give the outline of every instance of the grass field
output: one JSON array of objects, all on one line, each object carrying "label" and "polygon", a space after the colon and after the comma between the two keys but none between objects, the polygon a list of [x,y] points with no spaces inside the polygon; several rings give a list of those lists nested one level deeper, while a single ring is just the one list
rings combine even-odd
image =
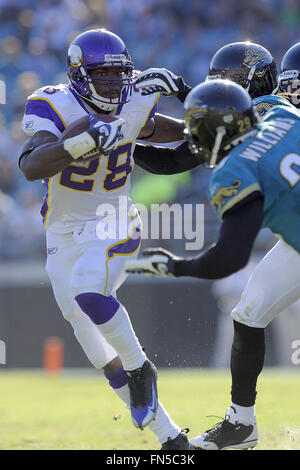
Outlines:
[{"label": "grass field", "polygon": [[[0,403],[0,449],[84,449],[155,450],[161,448],[156,439],[148,429],[141,432],[132,426],[129,413],[121,401],[112,393],[101,375],[65,371],[60,377],[50,377],[41,372],[16,372],[2,371],[0,375],[1,398]],[[229,400],[230,379],[228,373],[193,369],[191,370],[161,370],[159,374],[159,389],[160,399],[174,419],[182,427],[189,427],[191,437],[199,434],[216,423],[220,419],[208,415],[223,416]],[[297,369],[292,372],[273,370],[265,370],[260,379],[256,413],[259,427],[260,441],[256,449],[278,449],[291,450],[300,449],[300,375]]]}]

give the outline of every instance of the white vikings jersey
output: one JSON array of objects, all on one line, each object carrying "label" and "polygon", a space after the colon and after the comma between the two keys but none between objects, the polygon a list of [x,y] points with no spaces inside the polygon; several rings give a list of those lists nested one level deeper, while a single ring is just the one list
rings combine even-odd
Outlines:
[{"label": "white vikings jersey", "polygon": [[[122,127],[123,137],[119,142],[118,148],[111,152],[109,156],[103,156],[88,162],[75,162],[56,175],[44,181],[44,186],[47,192],[41,211],[45,228],[53,232],[66,233],[70,231],[81,223],[97,219],[97,209],[101,203],[110,204],[117,208],[119,207],[120,197],[129,198],[130,184],[130,174],[134,165],[133,154],[137,137],[141,129],[155,113],[159,94],[144,96],[133,90],[131,100],[117,109],[116,116],[123,118],[125,122]],[[43,87],[28,97],[23,124],[23,129],[28,136],[34,135],[37,131],[46,130],[60,137],[64,129],[76,120],[91,112],[73,91],[69,85],[62,84],[54,87]]]}]

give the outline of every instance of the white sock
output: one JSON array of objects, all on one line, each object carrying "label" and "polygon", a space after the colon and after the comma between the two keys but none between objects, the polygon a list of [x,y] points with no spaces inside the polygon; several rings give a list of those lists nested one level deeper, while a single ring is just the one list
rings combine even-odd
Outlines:
[{"label": "white sock", "polygon": [[231,403],[230,409],[229,410],[229,414],[230,418],[229,421],[232,422],[237,420],[242,423],[245,424],[253,424],[255,420],[255,405],[247,407],[241,406],[234,403]]},{"label": "white sock", "polygon": [[173,439],[181,432],[181,428],[174,423],[174,422],[166,411],[162,404],[159,401],[158,405],[157,414],[155,420],[151,421],[148,427],[154,434],[158,440],[162,444],[167,442],[168,438]]},{"label": "white sock", "polygon": [[100,333],[96,325],[92,322],[88,316],[81,311],[78,306],[73,312],[72,316],[67,319],[71,324],[76,338],[83,349],[87,357],[96,369],[102,369],[103,365],[109,363],[112,357],[117,355],[112,346],[106,342]]},{"label": "white sock", "polygon": [[[156,418],[147,426],[154,434],[158,440],[162,444],[167,442],[168,438],[174,439],[181,432],[181,428],[176,425],[172,420],[160,402],[159,401],[158,408]],[[126,404],[127,408],[130,408],[130,395],[128,386],[127,384],[122,387],[117,389],[113,389],[122,401]]]},{"label": "white sock", "polygon": [[109,343],[113,346],[120,356],[124,370],[133,370],[142,366],[146,359],[146,356],[142,349],[133,329],[127,312],[121,304],[114,316],[107,322],[97,326],[98,328]]},{"label": "white sock", "polygon": [[128,409],[130,409],[130,394],[128,384],[127,384],[122,387],[118,388],[117,389],[113,388],[112,389],[125,404]]}]

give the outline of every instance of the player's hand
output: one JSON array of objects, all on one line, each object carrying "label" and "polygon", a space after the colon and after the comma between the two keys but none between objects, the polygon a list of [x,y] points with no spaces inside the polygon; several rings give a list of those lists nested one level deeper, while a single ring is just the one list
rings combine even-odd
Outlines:
[{"label": "player's hand", "polygon": [[95,116],[91,115],[89,117],[90,122],[90,126],[87,132],[95,141],[96,147],[101,153],[105,155],[117,148],[119,140],[123,138],[123,134],[121,129],[123,124],[124,124],[124,120],[120,118],[116,120],[109,123],[99,121]]},{"label": "player's hand", "polygon": [[135,87],[140,91],[142,95],[146,95],[155,93],[160,92],[164,95],[168,96],[175,95],[180,91],[180,86],[183,81],[181,77],[177,77],[174,73],[164,68],[150,68],[145,71],[138,74],[135,83]]},{"label": "player's hand", "polygon": [[175,261],[180,259],[170,252],[161,248],[155,249],[145,249],[143,253],[144,257],[134,261],[130,261],[126,262],[125,271],[131,274],[141,274],[155,276],[163,276],[174,277],[175,273]]}]

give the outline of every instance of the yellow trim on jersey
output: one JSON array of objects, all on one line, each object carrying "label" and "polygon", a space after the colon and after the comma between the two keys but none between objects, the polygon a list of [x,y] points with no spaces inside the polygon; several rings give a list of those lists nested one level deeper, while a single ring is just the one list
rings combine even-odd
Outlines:
[{"label": "yellow trim on jersey", "polygon": [[239,202],[255,191],[260,191],[261,193],[261,188],[259,184],[255,183],[245,188],[241,191],[226,204],[225,205],[220,213],[220,215],[221,219],[222,219],[225,212],[230,209]]},{"label": "yellow trim on jersey", "polygon": [[46,226],[48,217],[50,210],[50,202],[49,204],[50,198],[50,186],[51,178],[48,178],[47,198],[46,201],[48,208],[45,215],[43,224],[45,228]]},{"label": "yellow trim on jersey", "polygon": [[49,104],[60,119],[65,128],[67,127],[67,126],[64,120],[61,115],[54,106],[49,99],[41,97],[32,97],[28,98],[28,101],[31,100],[40,100],[45,101]]},{"label": "yellow trim on jersey", "polygon": [[119,241],[113,244],[106,249],[106,258],[107,258],[105,263],[106,269],[106,277],[105,288],[103,294],[104,295],[106,295],[106,293],[108,286],[109,270],[108,266],[108,262],[114,258],[116,256],[129,256],[136,252],[139,247],[140,243],[138,245],[136,249],[130,253],[113,253],[113,254],[109,259],[108,254],[109,250],[115,246],[119,245],[117,244],[122,244],[127,242],[132,236],[136,227],[135,222],[134,224],[135,218],[129,210],[129,213],[133,226],[132,230],[127,239]]},{"label": "yellow trim on jersey", "polygon": [[142,127],[141,128],[141,129],[145,126],[149,119],[149,117],[154,108],[157,103],[160,96],[160,93],[158,93],[157,97],[154,103],[154,104],[151,109],[147,116],[147,117]]}]

